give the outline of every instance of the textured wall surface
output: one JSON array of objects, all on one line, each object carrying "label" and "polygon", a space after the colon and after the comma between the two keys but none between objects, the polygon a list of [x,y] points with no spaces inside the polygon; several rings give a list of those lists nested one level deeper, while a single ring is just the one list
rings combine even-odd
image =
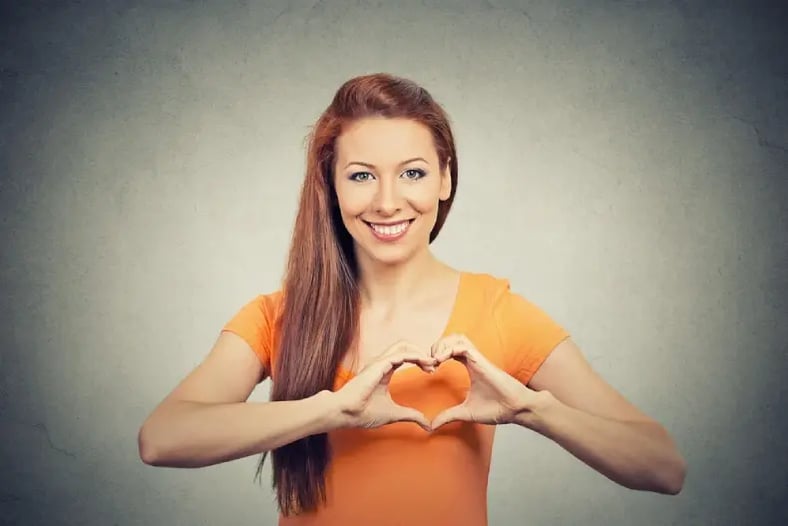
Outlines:
[{"label": "textured wall surface", "polygon": [[[276,524],[268,463],[262,487],[252,482],[257,456],[198,470],[152,468],[138,458],[136,434],[145,416],[207,352],[224,322],[250,297],[279,287],[304,166],[304,136],[344,79],[381,70],[412,78],[430,90],[452,117],[459,151],[460,179],[455,207],[433,250],[454,267],[508,277],[516,291],[530,298],[569,329],[596,369],[639,407],[668,426],[690,465],[683,493],[672,497],[626,490],[603,477],[543,437],[522,428],[500,427],[495,445],[489,492],[490,525],[739,525],[788,523],[786,375],[788,268],[788,46],[786,9],[761,2],[584,2],[580,1],[222,2],[130,0],[111,2],[3,2],[0,40],[0,425],[0,523],[29,525]],[[267,381],[254,392],[252,400],[268,400]]]}]

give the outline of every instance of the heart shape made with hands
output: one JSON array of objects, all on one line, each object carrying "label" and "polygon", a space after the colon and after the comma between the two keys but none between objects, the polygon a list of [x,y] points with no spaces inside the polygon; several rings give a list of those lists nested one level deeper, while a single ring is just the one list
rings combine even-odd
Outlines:
[{"label": "heart shape made with hands", "polygon": [[[431,421],[431,430],[435,430],[448,423],[458,421],[495,425],[515,422],[517,415],[526,410],[534,400],[535,392],[507,373],[496,366],[483,355],[464,334],[452,334],[442,338],[431,346],[430,352],[435,361],[434,372],[446,361],[454,360],[464,365],[469,375],[470,383],[465,400],[459,404],[448,408],[437,414]],[[422,367],[416,363],[409,367]]]}]

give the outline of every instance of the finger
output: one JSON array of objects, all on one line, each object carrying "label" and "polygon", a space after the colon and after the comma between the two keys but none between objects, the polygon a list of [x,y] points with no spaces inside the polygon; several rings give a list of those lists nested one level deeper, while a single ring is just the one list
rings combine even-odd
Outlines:
[{"label": "finger", "polygon": [[377,362],[378,366],[377,373],[378,381],[384,385],[388,385],[395,371],[404,363],[414,363],[427,372],[431,373],[434,372],[437,362],[430,356],[426,356],[422,353],[418,354],[414,351],[404,351],[398,354],[386,356],[382,358]]},{"label": "finger", "polygon": [[426,372],[431,374],[435,372],[436,370],[435,365],[431,364],[426,365],[420,367],[424,370]]},{"label": "finger", "polygon": [[431,346],[430,351],[431,356],[435,358],[438,363],[442,363],[446,359],[449,341],[448,336],[440,339]]},{"label": "finger", "polygon": [[465,420],[464,413],[465,415],[464,409],[460,406],[455,406],[447,409],[438,414],[431,422],[431,426],[433,430],[437,429],[446,424],[452,422]]},{"label": "finger", "polygon": [[453,358],[466,364],[471,363],[475,364],[481,361],[481,355],[470,340],[463,335],[455,335],[452,340],[446,343],[444,348],[436,358],[441,362]]},{"label": "finger", "polygon": [[411,350],[392,355],[388,359],[389,362],[398,367],[406,362],[416,364],[423,368],[426,367],[435,366],[437,362],[432,356],[427,355],[423,352],[415,350],[409,351]]},{"label": "finger", "polygon": [[450,350],[454,343],[454,335],[449,335],[440,339],[431,346],[430,350],[430,354],[440,363],[444,361],[450,357]]},{"label": "finger", "polygon": [[481,355],[478,350],[471,340],[464,335],[458,335],[458,346],[463,349],[466,353],[466,357],[478,361]]},{"label": "finger", "polygon": [[382,385],[388,386],[394,374],[398,367],[393,364],[389,363],[384,370],[383,374],[381,375],[379,383]]},{"label": "finger", "polygon": [[409,422],[413,422],[419,425],[423,429],[428,432],[432,432],[432,426],[430,422],[423,413],[415,409],[402,406],[397,406],[397,410],[396,417],[397,421]]},{"label": "finger", "polygon": [[476,363],[478,361],[475,354],[474,349],[466,345],[462,344],[459,344],[451,350],[451,357],[459,361]]}]

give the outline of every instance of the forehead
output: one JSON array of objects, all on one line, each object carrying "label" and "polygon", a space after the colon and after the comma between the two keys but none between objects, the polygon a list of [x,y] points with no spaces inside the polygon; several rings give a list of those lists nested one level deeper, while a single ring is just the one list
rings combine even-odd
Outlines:
[{"label": "forehead", "polygon": [[423,157],[428,160],[436,159],[437,155],[430,129],[426,126],[414,120],[399,118],[374,117],[361,119],[350,124],[337,139],[336,146],[337,162],[342,163],[352,161],[365,161],[377,164],[396,164],[409,157]]}]

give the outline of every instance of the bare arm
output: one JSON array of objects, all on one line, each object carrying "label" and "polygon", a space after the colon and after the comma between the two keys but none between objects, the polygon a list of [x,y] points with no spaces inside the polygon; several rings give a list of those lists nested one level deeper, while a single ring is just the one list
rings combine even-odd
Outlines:
[{"label": "bare arm", "polygon": [[224,331],[220,336],[209,354],[155,409],[140,428],[138,436],[139,454],[144,463],[155,466],[178,467],[204,467],[271,450],[309,435],[322,433],[340,427],[340,415],[330,391],[323,391],[303,400],[271,402],[246,402],[257,383],[268,376],[268,372],[246,342],[235,334]]},{"label": "bare arm", "polygon": [[556,442],[578,458],[612,480],[629,488],[677,495],[682,490],[686,472],[686,463],[666,429],[627,400],[596,373],[585,359],[581,351],[571,339],[566,339],[555,348],[529,382],[528,387],[540,391],[540,403],[521,414],[520,424],[537,431]]}]

